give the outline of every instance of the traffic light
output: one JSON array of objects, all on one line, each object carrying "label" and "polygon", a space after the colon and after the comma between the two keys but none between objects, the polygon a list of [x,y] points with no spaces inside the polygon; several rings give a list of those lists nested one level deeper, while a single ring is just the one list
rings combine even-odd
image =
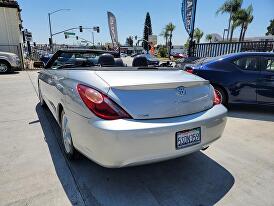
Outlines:
[{"label": "traffic light", "polygon": [[82,26],[79,26],[80,33],[81,32],[83,32],[83,30]]},{"label": "traffic light", "polygon": [[49,45],[52,45],[52,38],[49,38]]},{"label": "traffic light", "polygon": [[100,33],[100,27],[98,25],[96,28],[97,33]]},{"label": "traffic light", "polygon": [[76,36],[76,40],[80,39],[78,38],[80,37]]}]

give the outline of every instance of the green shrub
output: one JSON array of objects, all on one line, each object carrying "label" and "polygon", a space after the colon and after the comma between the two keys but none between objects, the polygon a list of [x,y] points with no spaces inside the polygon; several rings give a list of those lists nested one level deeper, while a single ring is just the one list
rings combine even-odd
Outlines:
[{"label": "green shrub", "polygon": [[162,47],[160,48],[159,49],[159,53],[160,57],[164,57],[163,58],[167,57],[167,48],[163,47]]}]

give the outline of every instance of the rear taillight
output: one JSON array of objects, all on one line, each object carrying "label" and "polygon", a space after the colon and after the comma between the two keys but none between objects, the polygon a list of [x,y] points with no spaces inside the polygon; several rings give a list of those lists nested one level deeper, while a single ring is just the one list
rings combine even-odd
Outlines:
[{"label": "rear taillight", "polygon": [[122,119],[128,119],[132,118],[131,116],[118,105],[107,96],[104,94],[96,90],[86,86],[79,84],[77,86],[77,90],[81,98],[87,107],[97,116],[103,119],[109,120]]},{"label": "rear taillight", "polygon": [[214,94],[213,105],[217,105],[221,103],[221,99],[220,98],[217,94],[215,90],[214,89]]},{"label": "rear taillight", "polygon": [[187,72],[193,74],[193,69],[190,67],[186,67],[185,70]]}]

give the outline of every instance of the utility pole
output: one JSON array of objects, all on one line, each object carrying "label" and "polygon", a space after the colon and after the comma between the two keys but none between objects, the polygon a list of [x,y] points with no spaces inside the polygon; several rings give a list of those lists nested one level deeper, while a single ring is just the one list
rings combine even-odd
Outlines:
[{"label": "utility pole", "polygon": [[58,9],[60,10],[56,10],[52,12],[49,12],[48,15],[49,26],[50,32],[49,44],[50,44],[51,51],[53,51],[53,37],[52,30],[51,19],[51,15],[58,12],[63,11],[68,11],[71,9]]}]

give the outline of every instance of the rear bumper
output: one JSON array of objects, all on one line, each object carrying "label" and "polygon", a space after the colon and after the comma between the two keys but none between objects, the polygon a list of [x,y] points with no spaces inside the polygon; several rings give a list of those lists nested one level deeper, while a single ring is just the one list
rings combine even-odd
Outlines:
[{"label": "rear bumper", "polygon": [[[226,123],[226,117],[227,109],[222,105],[218,105],[206,111],[191,115],[165,119],[147,120],[114,120],[112,121],[88,119],[70,111],[68,111],[69,122],[73,139],[74,145],[79,151],[92,160],[105,167],[122,167],[155,162],[178,157],[197,151],[203,148],[219,138],[222,134]],[[195,128],[201,127],[201,143],[196,145],[178,150],[175,147],[175,133],[182,130]]]}]

